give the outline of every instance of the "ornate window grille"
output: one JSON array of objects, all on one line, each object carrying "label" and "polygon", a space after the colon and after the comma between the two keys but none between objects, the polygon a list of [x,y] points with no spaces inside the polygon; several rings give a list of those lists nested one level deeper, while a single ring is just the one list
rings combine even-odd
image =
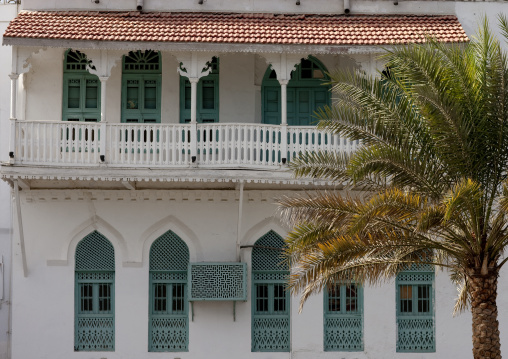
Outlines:
[{"label": "ornate window grille", "polygon": [[397,352],[435,352],[435,331],[434,308],[434,268],[430,265],[412,265],[410,270],[399,273],[396,280],[397,320]]},{"label": "ornate window grille", "polygon": [[324,351],[363,351],[363,288],[353,283],[349,284],[340,284],[330,285],[324,295]]},{"label": "ornate window grille", "polygon": [[[62,119],[65,121],[74,121],[97,122],[100,120],[100,90],[100,82],[97,76],[93,75],[88,72],[89,68],[95,69],[90,60],[87,59],[86,55],[76,50],[67,50],[64,61],[63,94]],[[89,135],[94,136],[94,134]]]},{"label": "ornate window grille", "polygon": [[94,231],[79,242],[76,248],[75,267],[75,338],[74,351],[114,351],[115,335],[115,315],[114,284],[115,266],[114,249],[111,243],[99,232]]},{"label": "ornate window grille", "polygon": [[252,352],[288,352],[290,348],[290,305],[289,294],[286,288],[289,271],[286,263],[282,263],[281,250],[285,244],[283,240],[275,231],[270,231],[256,242],[252,252],[252,281],[253,285],[252,294]]},{"label": "ornate window grille", "polygon": [[141,51],[129,52],[129,54],[124,56],[123,62],[122,87],[122,122],[131,123],[159,123],[161,116],[161,58],[159,52],[147,50],[143,52]]},{"label": "ornate window grille", "polygon": [[[199,80],[197,87],[197,122],[202,123],[208,123],[219,122],[219,60],[217,57],[213,57],[212,59],[203,70],[211,70],[209,74]],[[180,121],[183,123],[191,121],[191,85],[188,79],[184,77],[181,77],[180,82]],[[203,140],[206,141],[206,134],[203,134]]]},{"label": "ornate window grille", "polygon": [[189,262],[189,251],[185,242],[172,231],[168,231],[156,240],[152,245],[150,251],[150,282],[149,335],[149,352],[181,352],[188,351],[188,310],[187,287],[187,270]]}]

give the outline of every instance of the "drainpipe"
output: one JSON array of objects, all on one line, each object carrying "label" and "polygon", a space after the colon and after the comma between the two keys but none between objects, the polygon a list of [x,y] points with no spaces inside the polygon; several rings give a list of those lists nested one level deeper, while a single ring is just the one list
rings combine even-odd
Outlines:
[{"label": "drainpipe", "polygon": [[23,269],[23,276],[27,278],[27,264],[24,239],[23,226],[21,212],[21,207],[19,191],[19,185],[17,180],[14,180],[14,188],[15,202],[17,214],[18,233],[19,235],[21,253]]},{"label": "drainpipe", "polygon": [[240,256],[240,242],[242,218],[243,210],[244,188],[244,184],[243,180],[241,180],[238,187],[239,189],[239,202],[238,211],[237,232],[236,251],[237,257],[236,259],[239,263],[241,259]]},{"label": "drainpipe", "polygon": [[344,12],[345,14],[349,14],[350,10],[350,1],[348,0],[344,0]]},{"label": "drainpipe", "polygon": [[143,7],[144,0],[137,0],[137,5],[136,9],[139,11],[140,11],[144,8]]}]

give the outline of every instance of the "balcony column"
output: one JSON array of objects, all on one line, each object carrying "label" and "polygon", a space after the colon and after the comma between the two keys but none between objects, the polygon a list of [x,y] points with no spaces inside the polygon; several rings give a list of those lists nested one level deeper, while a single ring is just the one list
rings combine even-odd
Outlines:
[{"label": "balcony column", "polygon": [[106,147],[107,129],[106,106],[107,97],[106,96],[106,87],[109,76],[100,76],[99,78],[101,85],[101,117],[100,121],[101,125],[100,130],[100,158],[101,162],[105,162],[106,158]]},{"label": "balcony column", "polygon": [[10,132],[9,155],[9,159],[10,163],[14,163],[14,156],[16,144],[16,136],[17,106],[17,86],[19,74],[15,73],[11,73],[9,76],[11,80],[11,93],[10,116]]},{"label": "balcony column", "polygon": [[197,157],[197,85],[199,81],[199,77],[189,77],[188,79],[191,85],[191,123],[190,121],[191,127],[190,144],[191,158],[192,162],[195,162]]},{"label": "balcony column", "polygon": [[290,80],[284,79],[280,79],[279,82],[281,86],[281,150],[280,148],[281,154],[281,160],[284,165],[287,160],[287,86]]}]

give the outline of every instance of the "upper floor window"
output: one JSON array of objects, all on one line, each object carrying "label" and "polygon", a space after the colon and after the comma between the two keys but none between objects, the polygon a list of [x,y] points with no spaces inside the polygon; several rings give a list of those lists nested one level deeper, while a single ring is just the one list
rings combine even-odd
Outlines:
[{"label": "upper floor window", "polygon": [[[201,78],[200,79],[197,86],[197,95],[196,114],[198,123],[202,123],[219,122],[219,60],[217,57],[213,57],[211,61],[207,63],[207,65],[204,70],[211,68],[210,74]],[[180,82],[180,123],[191,122],[191,85],[188,79],[184,77],[181,77]]]},{"label": "upper floor window", "polygon": [[336,284],[328,286],[324,298],[324,351],[363,351],[363,291],[361,286],[353,283],[348,284]]},{"label": "upper floor window", "polygon": [[[291,78],[287,86],[287,121],[288,125],[301,126],[313,125],[317,120],[313,117],[315,111],[319,108],[330,104],[330,87],[322,85],[330,78],[326,75],[326,69],[322,63],[311,55],[308,59],[302,59],[295,69],[291,74]],[[280,87],[275,71],[268,67],[265,73],[262,85],[262,107],[263,123],[272,124],[281,124],[281,98]]]},{"label": "upper floor window", "polygon": [[75,338],[74,351],[114,351],[115,337],[115,301],[114,297],[115,269],[114,247],[100,232],[94,231],[79,242],[76,248],[75,265]]},{"label": "upper floor window", "polygon": [[93,68],[91,61],[87,59],[86,55],[76,50],[67,50],[65,54],[63,81],[63,94],[62,119],[65,121],[77,121],[96,122],[100,121],[100,91],[101,91],[99,78],[95,75],[89,73],[87,68]]},{"label": "upper floor window", "polygon": [[435,332],[434,309],[434,273],[432,265],[412,265],[410,270],[399,273],[396,279],[397,321],[397,352],[435,352]]},{"label": "upper floor window", "polygon": [[123,57],[122,76],[122,122],[133,123],[160,123],[161,117],[161,64],[160,53],[155,51],[148,50],[146,51],[132,51]]},{"label": "upper floor window", "polygon": [[275,352],[288,352],[290,348],[290,301],[289,292],[285,289],[289,272],[288,266],[282,263],[281,252],[284,246],[284,241],[277,233],[272,230],[256,241],[252,254],[252,281],[253,285],[252,294],[252,351]]},{"label": "upper floor window", "polygon": [[168,231],[156,240],[152,245],[150,250],[149,323],[149,352],[179,352],[188,351],[189,334],[188,329],[187,271],[189,263],[189,251],[185,242],[172,231]]}]

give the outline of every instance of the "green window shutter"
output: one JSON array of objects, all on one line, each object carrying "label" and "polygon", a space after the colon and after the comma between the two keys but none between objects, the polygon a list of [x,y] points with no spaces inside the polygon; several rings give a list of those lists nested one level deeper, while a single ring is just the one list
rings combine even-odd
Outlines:
[{"label": "green window shutter", "polygon": [[413,265],[410,270],[399,273],[396,280],[397,320],[397,352],[435,352],[435,329],[434,306],[434,268],[429,265],[421,265],[417,266]]},{"label": "green window shutter", "polygon": [[114,351],[115,337],[115,302],[114,298],[115,268],[114,247],[100,232],[94,231],[79,242],[76,248],[75,265],[75,336],[74,351]]},{"label": "green window shutter", "polygon": [[124,56],[123,62],[122,83],[122,102],[121,120],[125,123],[161,123],[161,70],[160,53],[152,51],[136,51]]},{"label": "green window shutter", "polygon": [[151,246],[150,253],[149,330],[149,344],[148,351],[153,352],[183,352],[188,351],[188,309],[187,286],[187,273],[189,262],[189,251],[185,242],[172,231],[168,231],[156,240]]},{"label": "green window shutter", "polygon": [[68,50],[65,56],[63,82],[63,92],[62,119],[65,121],[81,121],[96,122],[100,121],[100,81],[96,75],[91,75],[87,69],[93,67],[85,55],[78,51]]},{"label": "green window shutter", "polygon": [[[219,60],[215,57],[207,65],[207,67],[211,67],[211,71],[209,75],[201,77],[197,85],[197,101],[196,114],[198,123],[204,123],[219,122]],[[183,123],[190,122],[191,118],[191,85],[188,79],[181,76],[180,79],[180,122]]]},{"label": "green window shutter", "polygon": [[[287,123],[291,126],[305,126],[314,125],[317,121],[314,116],[314,112],[325,105],[329,105],[331,102],[330,86],[323,86],[324,82],[330,79],[326,74],[326,69],[323,64],[313,57],[309,57],[309,59],[302,59],[300,63],[297,67],[291,74],[291,79],[287,86]],[[262,122],[266,124],[281,124],[280,102],[280,85],[276,78],[275,72],[269,66],[263,79],[261,90],[262,92]],[[279,95],[275,96],[276,89]]]},{"label": "green window shutter", "polygon": [[289,268],[282,261],[281,251],[284,246],[284,241],[276,232],[270,231],[256,242],[252,254],[252,328],[251,351],[256,352],[290,352],[290,297],[286,287],[287,279],[289,275]]},{"label": "green window shutter", "polygon": [[353,283],[349,284],[340,284],[330,285],[325,292],[324,297],[324,351],[363,351],[363,288]]}]

